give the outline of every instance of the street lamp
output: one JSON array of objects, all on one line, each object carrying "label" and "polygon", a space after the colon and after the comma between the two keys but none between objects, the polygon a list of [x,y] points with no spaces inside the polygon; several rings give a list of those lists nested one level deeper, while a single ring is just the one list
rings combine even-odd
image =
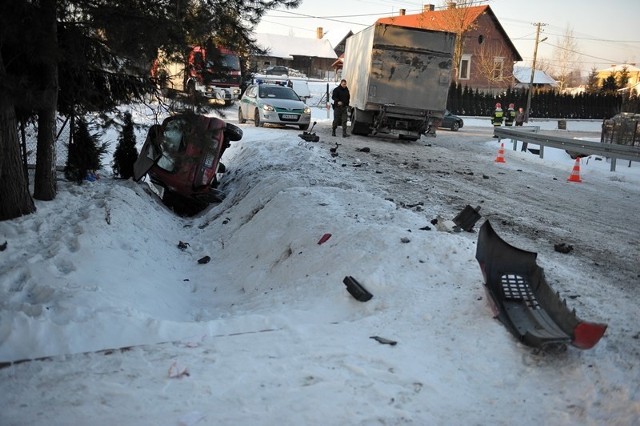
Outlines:
[{"label": "street lamp", "polygon": [[528,123],[530,112],[532,94],[535,70],[537,55],[538,45],[543,42],[548,38],[546,37],[539,41],[540,27],[547,24],[536,23],[537,28],[533,60],[531,71],[527,101],[525,112],[525,119],[524,121]]}]

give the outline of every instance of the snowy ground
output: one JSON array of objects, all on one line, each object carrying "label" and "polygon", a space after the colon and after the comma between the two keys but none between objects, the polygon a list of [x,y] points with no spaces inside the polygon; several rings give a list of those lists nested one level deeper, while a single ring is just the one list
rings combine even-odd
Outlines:
[{"label": "snowy ground", "polygon": [[[570,300],[584,319],[610,323],[610,330],[596,347],[585,352],[572,347],[561,353],[538,352],[518,343],[492,316],[482,288],[482,277],[475,258],[476,234],[443,232],[429,222],[445,210],[439,202],[412,210],[382,196],[374,180],[386,177],[370,168],[370,178],[362,174],[365,160],[330,157],[326,109],[313,109],[324,140],[317,144],[301,141],[298,130],[241,126],[246,135],[226,152],[225,201],[192,218],[178,218],[155,199],[145,183],[112,180],[105,169],[101,180],[79,186],[60,179],[58,197],[53,202],[37,202],[37,213],[0,224],[0,242],[8,242],[0,258],[0,362],[47,357],[42,360],[15,363],[0,369],[0,425],[126,424],[131,425],[387,425],[410,424],[634,425],[640,423],[640,326],[636,282],[632,293],[615,289],[617,304],[599,303],[597,285],[606,284],[606,274],[582,278],[583,289],[569,277],[581,274],[579,262],[544,254],[544,267],[582,297]],[[608,192],[640,202],[640,166],[620,167],[612,176],[605,161],[583,160],[584,177]],[[497,177],[523,172],[544,173],[554,167],[564,186],[573,162],[562,152],[546,151],[544,161],[509,150],[508,164]],[[431,147],[440,156],[453,149],[440,142],[453,135],[442,131],[437,138],[402,145],[383,144],[388,151]],[[474,146],[474,162],[493,166],[497,142],[489,137]],[[375,296],[364,304],[350,297],[341,280],[352,275]],[[489,128],[488,119],[465,119],[465,131],[454,136],[462,141],[478,129]],[[599,131],[599,122],[568,122],[569,130]],[[638,229],[632,230],[629,244],[640,247]],[[372,335],[398,341],[394,346],[378,343]],[[353,137],[349,143],[375,145],[365,138]],[[557,121],[532,123],[555,130]],[[146,111],[136,110],[138,123],[146,119]],[[205,255],[212,257],[207,265],[196,262]],[[324,233],[332,233],[328,241],[317,244]],[[185,251],[177,247],[180,240],[189,244]],[[447,175],[434,175],[432,179],[454,179]],[[448,165],[460,153],[451,152]],[[235,121],[231,107],[226,118]]]}]

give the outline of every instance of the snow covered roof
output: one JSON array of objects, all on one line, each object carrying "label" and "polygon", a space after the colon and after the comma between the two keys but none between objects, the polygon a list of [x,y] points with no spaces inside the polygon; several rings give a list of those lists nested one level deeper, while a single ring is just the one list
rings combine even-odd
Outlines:
[{"label": "snow covered roof", "polygon": [[[526,67],[514,66],[513,75],[517,83],[525,84],[529,84],[531,80],[531,67]],[[546,85],[557,86],[557,81],[543,71],[539,70],[535,70],[533,83],[539,85]]]},{"label": "snow covered roof", "polygon": [[269,51],[268,56],[281,58],[292,59],[294,55],[299,56],[303,56],[336,59],[337,56],[329,40],[313,38],[305,38],[281,35],[273,34],[258,33],[256,36],[258,46]]},{"label": "snow covered roof", "polygon": [[613,73],[622,72],[625,67],[628,72],[640,72],[640,68],[637,67],[633,64],[619,64],[617,65],[613,65],[610,67],[596,71],[599,73],[608,73],[615,72]]}]

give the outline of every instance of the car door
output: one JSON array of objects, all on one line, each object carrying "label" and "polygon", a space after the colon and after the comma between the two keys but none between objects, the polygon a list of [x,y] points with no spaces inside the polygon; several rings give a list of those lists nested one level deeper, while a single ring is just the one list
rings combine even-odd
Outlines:
[{"label": "car door", "polygon": [[152,126],[149,130],[144,144],[137,159],[134,164],[134,180],[137,181],[144,177],[151,168],[162,156],[162,151],[160,141],[163,133],[162,126],[157,124]]},{"label": "car door", "polygon": [[242,112],[245,118],[250,119],[254,119],[255,101],[255,95],[257,87],[256,84],[252,86],[248,87],[244,95],[241,100],[241,104]]}]

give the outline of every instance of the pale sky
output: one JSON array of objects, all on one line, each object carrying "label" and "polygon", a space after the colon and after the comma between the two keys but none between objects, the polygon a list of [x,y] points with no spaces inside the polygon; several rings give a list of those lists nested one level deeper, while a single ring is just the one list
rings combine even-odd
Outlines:
[{"label": "pale sky", "polygon": [[[523,58],[524,65],[530,65],[534,53],[536,23],[543,23],[540,39],[547,37],[539,46],[537,59],[553,64],[553,57],[567,28],[571,28],[580,54],[575,65],[587,73],[593,67],[599,69],[606,68],[613,64],[634,63],[640,67],[640,28],[637,23],[640,18],[640,0],[611,0],[606,2],[593,0],[536,0],[492,0],[476,3],[489,5]],[[418,13],[424,4],[431,3],[439,9],[445,2],[441,0],[426,2],[398,0],[304,0],[298,9],[273,11],[267,15],[256,29],[257,32],[281,34],[312,38],[316,37],[316,28],[321,26],[332,44],[337,44],[349,30],[357,32],[372,24],[379,17],[395,15],[403,7],[407,14]]]}]

